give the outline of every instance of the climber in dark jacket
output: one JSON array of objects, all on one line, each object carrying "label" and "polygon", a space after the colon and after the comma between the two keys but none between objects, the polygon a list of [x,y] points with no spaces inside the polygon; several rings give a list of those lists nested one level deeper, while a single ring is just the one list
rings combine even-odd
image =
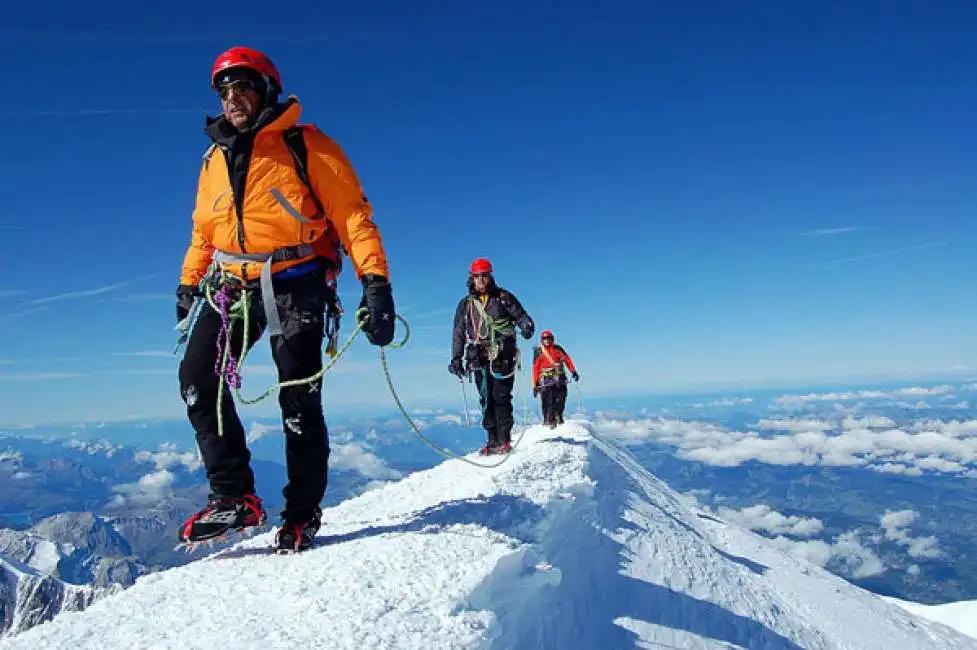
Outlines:
[{"label": "climber in dark jacket", "polygon": [[480,258],[472,263],[468,280],[468,294],[459,303],[454,317],[451,359],[448,371],[463,380],[470,376],[479,388],[480,404],[483,410],[483,426],[487,433],[487,442],[481,454],[505,453],[511,450],[511,432],[513,425],[512,394],[518,363],[517,327],[525,339],[533,338],[535,328],[534,322],[514,295],[495,283],[492,266],[488,259]]}]

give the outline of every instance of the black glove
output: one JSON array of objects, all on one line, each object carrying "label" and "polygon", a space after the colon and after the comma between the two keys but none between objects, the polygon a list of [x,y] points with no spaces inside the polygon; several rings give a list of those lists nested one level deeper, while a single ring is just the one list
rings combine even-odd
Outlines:
[{"label": "black glove", "polygon": [[465,373],[462,361],[460,358],[453,358],[448,367],[449,372],[460,379],[464,379]]},{"label": "black glove", "polygon": [[531,339],[534,335],[535,328],[531,320],[526,326],[521,329],[521,332],[524,339]]},{"label": "black glove", "polygon": [[383,346],[388,345],[393,340],[395,325],[395,308],[390,284],[384,276],[376,275],[366,275],[362,277],[363,295],[359,308],[366,308],[367,312],[363,327],[364,332],[372,345]]},{"label": "black glove", "polygon": [[580,377],[578,372],[577,371],[573,371],[571,377],[572,375],[572,379],[576,382],[578,382]]},{"label": "black glove", "polygon": [[196,286],[182,284],[178,286],[176,293],[177,299],[176,311],[178,323],[186,319],[192,309],[195,298],[199,292]]},{"label": "black glove", "polygon": [[532,394],[535,399],[538,395],[538,387],[534,386],[532,390]]}]

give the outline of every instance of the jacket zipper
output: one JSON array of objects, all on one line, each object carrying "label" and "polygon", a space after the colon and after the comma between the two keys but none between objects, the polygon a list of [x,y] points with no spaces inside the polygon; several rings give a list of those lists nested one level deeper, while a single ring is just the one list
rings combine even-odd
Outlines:
[{"label": "jacket zipper", "polygon": [[235,196],[234,202],[238,228],[238,241],[242,253],[246,253],[244,224],[243,219],[243,209],[244,195],[246,191],[247,173],[245,172],[244,184],[242,184],[240,197]]},{"label": "jacket zipper", "polygon": [[[236,190],[234,180],[236,169],[234,168],[235,162],[232,152],[227,148],[222,147],[222,151],[225,159],[225,166],[228,172],[228,179],[231,186],[231,190],[238,229],[237,236],[238,242],[242,253],[246,253],[244,224],[243,219],[243,204],[246,191],[248,166],[249,168],[252,156],[248,156],[244,173],[243,181],[240,190],[240,194]],[[254,142],[251,143],[253,153]]]}]

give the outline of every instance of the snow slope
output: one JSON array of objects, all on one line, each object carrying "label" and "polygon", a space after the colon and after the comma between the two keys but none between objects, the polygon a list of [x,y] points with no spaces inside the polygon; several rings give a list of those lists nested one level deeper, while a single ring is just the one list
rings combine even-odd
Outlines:
[{"label": "snow slope", "polygon": [[141,578],[126,592],[98,601],[82,614],[70,613],[1,643],[1,648],[212,648],[216,647],[437,648],[695,648],[915,650],[976,648],[977,643],[944,626],[921,619],[825,571],[778,551],[757,535],[690,509],[676,493],[639,467],[627,453],[597,437],[586,423],[570,423],[555,430],[531,428],[507,464],[486,471],[455,460],[354,498],[326,511],[320,546],[300,556],[269,555],[270,532],[203,560]]},{"label": "snow slope", "polygon": [[884,596],[884,599],[901,607],[906,610],[920,617],[946,625],[977,640],[977,601],[964,601],[935,605],[929,605],[912,602]]}]

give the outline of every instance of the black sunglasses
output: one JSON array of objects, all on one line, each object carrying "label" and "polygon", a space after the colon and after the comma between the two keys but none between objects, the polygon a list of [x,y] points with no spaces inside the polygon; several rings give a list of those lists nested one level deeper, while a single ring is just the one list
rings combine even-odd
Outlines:
[{"label": "black sunglasses", "polygon": [[222,99],[226,100],[231,90],[238,92],[257,91],[257,87],[255,83],[249,80],[244,79],[240,79],[223,84],[219,86],[218,91],[221,98]]}]

